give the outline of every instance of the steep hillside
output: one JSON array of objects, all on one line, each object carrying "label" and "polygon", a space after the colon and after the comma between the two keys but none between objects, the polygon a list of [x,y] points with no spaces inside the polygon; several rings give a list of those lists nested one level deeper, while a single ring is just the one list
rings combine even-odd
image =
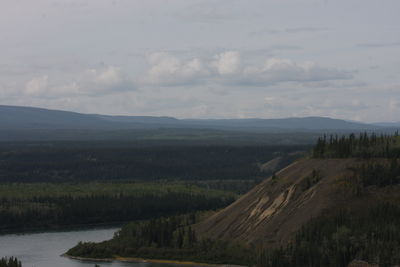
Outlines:
[{"label": "steep hillside", "polygon": [[281,165],[283,161],[283,157],[279,156],[265,163],[259,165],[259,167],[262,172],[269,173],[273,173],[278,170],[279,170],[279,166]]},{"label": "steep hillside", "polygon": [[342,184],[343,178],[351,175],[349,167],[359,164],[363,160],[349,159],[303,159],[292,164],[279,172],[273,177],[264,181],[228,207],[202,222],[196,225],[196,230],[199,235],[206,238],[232,240],[253,244],[262,242],[274,247],[280,245],[286,244],[301,226],[312,218],[317,217],[325,210],[336,207],[353,196],[346,194]]},{"label": "steep hillside", "polygon": [[397,131],[394,135],[365,134],[344,136],[325,136],[319,139],[310,156],[292,164],[263,182],[228,207],[195,225],[195,231],[200,237],[216,240],[236,241],[259,252],[258,266],[280,267],[299,266],[309,267],[332,266],[374,266],[387,267],[398,266],[400,258],[400,137]]}]

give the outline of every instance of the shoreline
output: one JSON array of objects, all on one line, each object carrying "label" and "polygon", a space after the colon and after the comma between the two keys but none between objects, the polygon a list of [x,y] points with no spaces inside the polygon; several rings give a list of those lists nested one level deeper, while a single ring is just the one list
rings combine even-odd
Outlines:
[{"label": "shoreline", "polygon": [[214,264],[202,263],[190,261],[169,260],[161,259],[148,259],[132,257],[126,257],[116,256],[112,258],[106,258],[102,259],[98,258],[91,258],[72,256],[65,253],[61,255],[61,256],[76,260],[84,261],[101,262],[110,262],[114,261],[125,262],[140,263],[138,262],[145,263],[150,263],[169,264],[186,265],[197,266],[220,267],[224,266],[225,267],[247,267],[247,266],[227,264]]},{"label": "shoreline", "polygon": [[84,261],[101,262],[111,262],[115,259],[111,258],[102,258],[104,259],[96,258],[90,258],[74,256],[69,255],[65,253],[61,255],[60,256],[75,260]]},{"label": "shoreline", "polygon": [[113,222],[111,223],[102,223],[84,224],[62,225],[54,225],[37,227],[17,229],[0,229],[0,236],[10,235],[17,234],[17,235],[22,234],[31,234],[47,232],[66,232],[73,231],[101,229],[116,228],[121,228],[125,224],[130,222]]}]

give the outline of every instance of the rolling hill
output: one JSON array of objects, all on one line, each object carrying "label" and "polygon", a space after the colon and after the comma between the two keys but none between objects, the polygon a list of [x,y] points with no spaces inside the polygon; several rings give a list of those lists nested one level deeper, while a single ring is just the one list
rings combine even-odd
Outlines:
[{"label": "rolling hill", "polygon": [[155,128],[165,127],[174,128],[201,128],[227,130],[253,131],[258,130],[266,131],[277,130],[304,130],[308,131],[323,130],[365,130],[378,129],[379,126],[374,125],[322,117],[289,118],[279,119],[179,119],[168,117],[132,116],[116,116],[92,114],[85,114],[73,112],[30,107],[8,106],[0,105],[0,129],[112,129]]},{"label": "rolling hill", "polygon": [[75,112],[45,109],[41,108],[0,105],[0,141],[85,141],[90,140],[103,141],[107,140],[118,141],[166,140],[170,141],[185,140],[200,142],[211,142],[248,143],[309,144],[314,142],[317,136],[324,133],[336,133],[361,132],[368,131],[393,132],[396,128],[323,117],[285,118],[279,119],[179,119],[171,117],[139,116],[117,116],[93,114],[84,114]]}]

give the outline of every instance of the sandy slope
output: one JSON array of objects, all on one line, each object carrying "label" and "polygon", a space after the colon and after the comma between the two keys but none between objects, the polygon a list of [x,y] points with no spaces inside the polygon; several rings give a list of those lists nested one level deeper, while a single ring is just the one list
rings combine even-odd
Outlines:
[{"label": "sandy slope", "polygon": [[[276,175],[276,179],[267,179],[232,204],[226,208],[196,225],[195,229],[199,235],[203,237],[229,239],[248,243],[261,242],[271,246],[276,246],[287,242],[300,227],[311,218],[319,215],[323,210],[333,207],[346,200],[348,196],[336,189],[340,186],[340,180],[349,175],[348,167],[358,163],[356,159],[302,159],[283,169]],[[322,180],[304,190],[304,180],[311,176],[313,169],[321,173]]]}]

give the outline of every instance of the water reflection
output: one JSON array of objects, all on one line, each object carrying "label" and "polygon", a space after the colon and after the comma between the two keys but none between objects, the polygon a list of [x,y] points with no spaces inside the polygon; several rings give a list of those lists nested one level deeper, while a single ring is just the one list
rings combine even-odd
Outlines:
[{"label": "water reflection", "polygon": [[[22,261],[24,267],[83,267],[94,266],[95,262],[84,262],[59,256],[64,253],[70,248],[75,245],[80,241],[89,241],[98,242],[112,238],[113,235],[117,228],[109,228],[107,229],[97,229],[62,232],[51,232],[27,234],[13,234],[0,236],[0,257],[7,256],[15,256]],[[126,263],[113,261],[115,262],[97,262],[102,267],[110,266],[115,267],[156,267],[177,266],[172,264],[138,263]]]}]

